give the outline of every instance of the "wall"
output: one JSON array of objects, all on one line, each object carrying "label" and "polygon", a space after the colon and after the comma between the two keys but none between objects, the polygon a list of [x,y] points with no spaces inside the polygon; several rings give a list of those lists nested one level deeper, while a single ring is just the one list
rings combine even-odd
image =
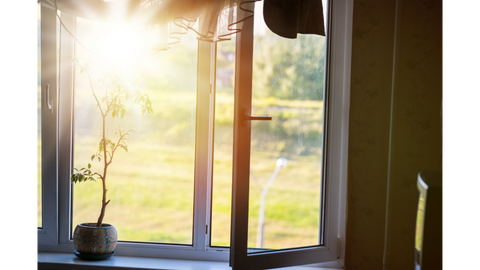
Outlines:
[{"label": "wall", "polygon": [[345,269],[382,269],[383,248],[385,229],[386,197],[388,170],[389,127],[393,64],[393,56],[395,8],[395,1],[355,1],[353,22],[351,87],[349,141],[349,161],[347,203],[347,221]]},{"label": "wall", "polygon": [[[440,0],[417,1],[411,0],[401,1],[366,0],[354,2],[352,53],[352,73],[350,118],[347,220],[345,269],[383,269],[384,249],[388,249],[387,264],[388,269],[413,269],[415,212],[417,200],[416,175],[420,170],[441,170],[442,150],[441,102],[442,98],[442,31],[442,8]],[[389,225],[386,227],[387,212]]]}]

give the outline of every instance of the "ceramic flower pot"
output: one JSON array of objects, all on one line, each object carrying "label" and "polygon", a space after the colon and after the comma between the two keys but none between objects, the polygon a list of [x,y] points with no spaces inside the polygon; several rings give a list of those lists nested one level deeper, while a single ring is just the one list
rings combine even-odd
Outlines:
[{"label": "ceramic flower pot", "polygon": [[96,223],[82,223],[77,225],[74,231],[73,238],[73,243],[76,250],[75,254],[86,255],[83,257],[91,257],[97,255],[105,257],[113,254],[118,239],[117,232],[114,226],[107,224],[102,224],[102,227],[95,227]]}]

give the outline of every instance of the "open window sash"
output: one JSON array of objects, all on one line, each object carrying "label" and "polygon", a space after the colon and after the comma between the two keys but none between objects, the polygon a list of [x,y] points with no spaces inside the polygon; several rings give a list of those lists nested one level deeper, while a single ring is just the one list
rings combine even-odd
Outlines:
[{"label": "open window sash", "polygon": [[[338,102],[345,102],[341,95],[342,90],[335,94],[331,94],[326,91],[324,101],[324,124],[322,184],[320,212],[320,221],[318,245],[291,248],[287,249],[270,249],[256,250],[253,254],[248,246],[249,197],[250,183],[251,131],[251,120],[268,120],[268,117],[258,117],[252,116],[252,84],[253,42],[254,20],[251,18],[243,22],[243,27],[241,32],[237,34],[236,45],[235,91],[233,166],[232,210],[230,264],[233,270],[248,269],[264,269],[284,267],[306,264],[314,264],[324,262],[334,262],[341,257],[340,240],[343,235],[340,225],[343,219],[339,210],[342,206],[342,201],[339,196],[341,190],[341,181],[332,181],[332,179],[346,176],[342,174],[341,163],[346,161],[344,155],[336,153],[337,158],[333,158],[334,151],[340,150],[344,152],[345,148],[341,148],[340,140],[345,140],[345,137],[332,136],[332,132],[337,132],[342,129],[342,125],[334,124],[335,120],[328,115],[343,117],[333,109],[337,110],[342,106],[332,107],[327,101],[334,99]],[[331,66],[330,55],[329,37],[327,35],[326,89],[329,88],[328,78],[330,77],[328,70]],[[344,10],[348,5],[336,5]],[[346,89],[344,84],[337,87]],[[330,138],[329,144],[325,142]],[[339,160],[340,155],[343,161]],[[328,125],[332,123],[332,128]]]}]

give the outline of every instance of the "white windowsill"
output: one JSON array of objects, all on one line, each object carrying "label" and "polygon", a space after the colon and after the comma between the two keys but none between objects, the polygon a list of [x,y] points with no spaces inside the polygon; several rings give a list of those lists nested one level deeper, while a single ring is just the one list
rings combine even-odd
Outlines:
[{"label": "white windowsill", "polygon": [[[56,253],[38,252],[38,269],[51,270],[62,269],[81,270],[79,269],[98,270],[114,269],[117,270],[130,269],[144,270],[142,269],[169,270],[232,270],[228,262],[203,261],[185,260],[135,257],[119,256],[115,255],[106,260],[100,261],[87,261],[79,259],[72,253]],[[291,270],[326,270],[341,269],[339,268],[322,268],[306,266],[294,266],[296,267],[278,268],[276,269]]]}]

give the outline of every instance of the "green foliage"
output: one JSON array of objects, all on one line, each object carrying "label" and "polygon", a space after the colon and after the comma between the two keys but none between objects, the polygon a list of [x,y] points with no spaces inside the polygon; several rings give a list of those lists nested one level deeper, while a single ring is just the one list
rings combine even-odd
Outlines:
[{"label": "green foliage", "polygon": [[72,174],[71,176],[71,180],[73,183],[89,181],[96,181],[90,169],[91,169],[91,164],[89,163],[87,167],[89,168],[82,168],[78,170],[79,169],[74,168],[74,169],[76,173]]},{"label": "green foliage", "polygon": [[256,36],[255,41],[253,69],[253,94],[259,97],[273,97],[284,99],[323,100],[323,90],[325,47],[324,37],[312,35],[299,35],[297,39],[286,39],[278,36],[268,31],[264,36]]}]

